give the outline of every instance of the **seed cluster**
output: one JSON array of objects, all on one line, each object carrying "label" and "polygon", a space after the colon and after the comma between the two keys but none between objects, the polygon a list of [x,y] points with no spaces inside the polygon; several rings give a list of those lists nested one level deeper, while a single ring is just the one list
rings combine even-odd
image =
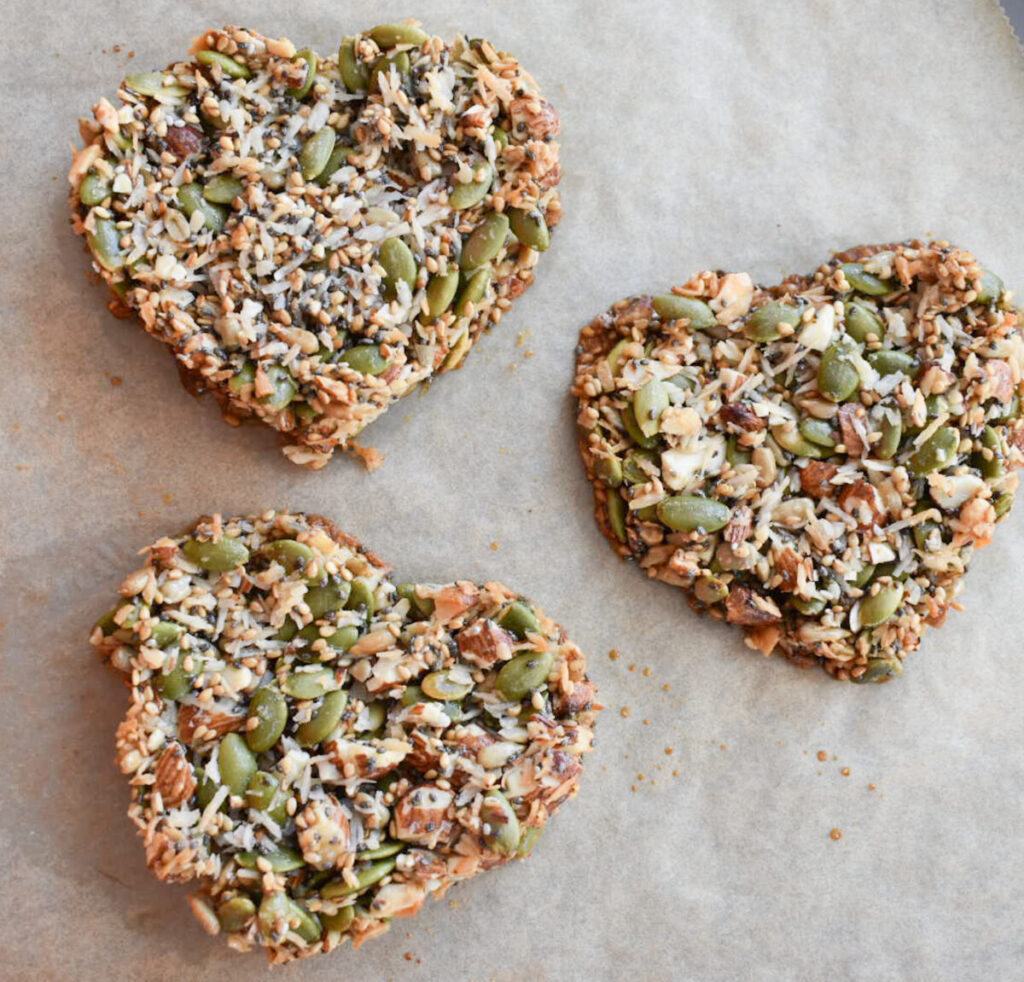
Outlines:
[{"label": "seed cluster", "polygon": [[1024,451],[1021,405],[1024,350],[1019,313],[999,278],[979,265],[971,254],[941,242],[862,247],[839,255],[812,274],[768,288],[755,286],[748,274],[704,271],[668,294],[623,300],[582,331],[575,384],[583,458],[595,491],[598,524],[620,556],[633,557],[649,575],[685,589],[694,609],[743,627],[749,645],[767,654],[777,649],[801,665],[819,664],[837,679],[879,683],[902,673],[902,658],[917,648],[926,625],[941,625],[959,589],[974,547],[985,545],[1012,504]]},{"label": "seed cluster", "polygon": [[386,930],[391,918],[414,916],[429,895],[441,896],[453,883],[529,854],[549,817],[577,788],[599,708],[582,653],[540,609],[497,583],[393,584],[387,566],[321,517],[268,512],[258,517],[202,520],[185,535],[159,539],[145,551],[145,563],[123,580],[118,605],[95,626],[90,640],[104,658],[128,676],[132,703],[117,733],[117,762],[133,788],[129,814],[144,837],[148,864],[160,879],[199,882],[191,907],[206,928],[240,950],[263,945],[274,963],[328,951],[350,938],[356,945]]},{"label": "seed cluster", "polygon": [[171,347],[188,387],[214,393],[230,422],[254,416],[285,434],[285,454],[296,463],[317,469],[398,398],[432,375],[456,368],[488,323],[495,323],[532,281],[534,267],[560,217],[557,115],[515,59],[483,41],[445,43],[410,23],[385,25],[343,40],[336,58],[232,26],[199,37],[191,58],[160,71],[128,75],[119,91],[119,108],[102,98],[80,128],[86,146],[75,154],[70,174],[73,226],[86,240],[97,270],[117,295],[116,310],[138,315],[145,330]]}]

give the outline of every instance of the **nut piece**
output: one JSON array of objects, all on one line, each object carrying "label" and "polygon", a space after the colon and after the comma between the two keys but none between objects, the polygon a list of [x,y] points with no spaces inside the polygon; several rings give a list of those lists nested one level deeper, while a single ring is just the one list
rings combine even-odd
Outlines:
[{"label": "nut piece", "polygon": [[196,783],[191,765],[187,762],[184,749],[181,744],[175,742],[168,745],[158,761],[154,773],[154,790],[160,793],[165,807],[174,808],[181,805],[190,798],[196,788]]}]

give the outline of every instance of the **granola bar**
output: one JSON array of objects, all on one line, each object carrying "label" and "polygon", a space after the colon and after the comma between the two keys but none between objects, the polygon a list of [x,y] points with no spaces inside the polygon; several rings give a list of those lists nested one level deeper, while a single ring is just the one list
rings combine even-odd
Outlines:
[{"label": "granola bar", "polygon": [[171,348],[188,389],[215,394],[229,423],[255,417],[284,434],[284,453],[296,464],[318,469],[395,400],[432,375],[457,368],[474,342],[533,281],[535,265],[561,215],[556,113],[515,59],[483,41],[444,42],[411,23],[383,25],[342,41],[337,56],[325,57],[235,26],[208,32],[195,41],[190,59],[124,78],[117,106],[102,98],[80,126],[84,147],[75,153],[70,175],[73,228],[86,239],[96,270],[115,292],[114,311],[137,315],[146,331]]},{"label": "granola bar", "polygon": [[974,547],[985,545],[1012,504],[1024,453],[1024,425],[1020,410],[1024,356],[1020,316],[1001,280],[965,251],[943,242],[909,242],[841,252],[807,277],[794,276],[773,287],[756,286],[748,274],[704,271],[668,294],[625,299],[585,328],[580,337],[575,384],[583,459],[594,488],[598,525],[620,556],[633,558],[648,575],[686,590],[692,608],[743,628],[748,645],[767,655],[777,650],[802,666],[818,664],[837,679],[876,683],[900,675],[904,657],[917,648],[926,626],[941,626],[963,581]]},{"label": "granola bar", "polygon": [[391,919],[409,917],[455,883],[528,854],[551,814],[577,790],[598,709],[582,653],[539,608],[497,583],[394,584],[383,562],[319,516],[270,512],[250,518],[203,518],[189,533],[157,540],[120,588],[120,602],[93,630],[91,642],[129,681],[132,703],[117,732],[117,763],[133,787],[129,814],[144,839],[148,865],[160,879],[199,885],[189,902],[204,927],[238,950],[262,945],[275,964],[326,952],[351,939],[356,946],[386,930]]}]

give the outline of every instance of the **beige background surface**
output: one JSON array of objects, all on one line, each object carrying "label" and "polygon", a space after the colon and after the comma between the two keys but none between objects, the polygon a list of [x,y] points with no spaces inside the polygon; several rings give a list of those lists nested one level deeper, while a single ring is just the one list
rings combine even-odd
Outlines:
[{"label": "beige background surface", "polygon": [[[1024,972],[1021,659],[1023,514],[1014,514],[976,563],[962,596],[967,608],[911,658],[899,683],[859,689],[749,653],[732,631],[692,616],[679,594],[617,561],[597,532],[576,451],[569,386],[577,329],[618,297],[683,281],[701,267],[747,268],[764,280],[814,267],[833,248],[931,233],[962,243],[1024,289],[1021,227],[1024,60],[990,0],[842,0],[432,3],[6,2],[3,71],[2,369],[0,373],[0,737],[2,741],[0,977],[7,979],[251,979],[264,965],[207,939],[186,910],[183,891],[154,881],[124,812],[128,793],[112,762],[114,725],[127,700],[116,679],[94,660],[85,637],[138,548],[205,511],[249,512],[272,506],[323,511],[394,563],[401,578],[499,578],[538,599],[588,652],[607,709],[580,797],[560,813],[530,861],[474,880],[379,941],[281,971],[282,978],[421,979],[1008,980]],[[168,354],[138,329],[107,314],[104,292],[86,282],[86,255],[67,227],[65,170],[76,118],[124,75],[172,61],[204,27],[233,21],[329,50],[341,34],[414,13],[445,37],[462,28],[519,54],[563,114],[565,220],[531,290],[458,374],[403,402],[371,431],[389,461],[373,476],[344,458],[319,474],[295,469],[280,456],[270,430],[225,428],[212,402],[197,402],[180,389]]]}]

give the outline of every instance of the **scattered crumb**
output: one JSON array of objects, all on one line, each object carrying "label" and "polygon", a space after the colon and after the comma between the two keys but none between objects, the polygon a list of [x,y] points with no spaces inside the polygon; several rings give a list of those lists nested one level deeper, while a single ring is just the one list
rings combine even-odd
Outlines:
[{"label": "scattered crumb", "polygon": [[524,358],[531,358],[535,356],[535,352],[528,349],[524,351]]},{"label": "scattered crumb", "polygon": [[672,772],[672,776],[675,777],[679,777],[680,775],[680,771],[678,770],[673,770]]},{"label": "scattered crumb", "polygon": [[720,750],[724,751],[727,750],[727,745],[723,743],[723,744],[720,745]]},{"label": "scattered crumb", "polygon": [[631,787],[631,791],[634,792],[638,791],[638,786],[636,785],[632,785]]},{"label": "scattered crumb", "polygon": [[667,692],[671,690],[671,687],[669,683],[666,683],[662,685],[662,690]]},{"label": "scattered crumb", "polygon": [[174,500],[174,495],[169,492],[165,492],[162,496],[162,500],[165,505],[171,505]]},{"label": "scattered crumb", "polygon": [[119,44],[114,44],[112,50],[114,53],[118,53],[122,50],[122,46]]},{"label": "scattered crumb", "polygon": [[645,677],[650,677],[651,675],[651,670],[648,666],[642,670],[642,675]]},{"label": "scattered crumb", "polygon": [[842,831],[838,828],[833,828],[829,834],[831,839],[835,841],[839,841],[843,835]]},{"label": "scattered crumb", "polygon": [[818,761],[823,762],[827,760],[828,756],[827,752],[823,750],[818,750],[817,757]]},{"label": "scattered crumb", "polygon": [[651,724],[649,723],[651,722],[649,718],[646,718],[642,720],[642,724],[646,726]]},{"label": "scattered crumb", "polygon": [[516,363],[512,363],[509,367],[510,372],[514,372],[518,369],[518,365]]},{"label": "scattered crumb", "polygon": [[620,710],[620,716],[625,719],[631,717],[631,708],[628,706],[623,706]]},{"label": "scattered crumb", "polygon": [[645,778],[643,773],[638,773],[637,776],[637,780],[640,782],[644,781]]},{"label": "scattered crumb", "polygon": [[631,664],[627,667],[630,672],[634,672],[637,670],[637,666],[635,664]]},{"label": "scattered crumb", "polygon": [[67,420],[67,415],[63,413],[58,413],[56,419],[57,417],[57,420],[62,422]]},{"label": "scattered crumb", "polygon": [[449,900],[449,908],[452,910],[459,910],[461,907],[461,901],[455,900]]},{"label": "scattered crumb", "polygon": [[123,382],[122,377],[116,375],[111,377],[110,384],[115,387],[120,386]]},{"label": "scattered crumb", "polygon": [[497,540],[490,542],[490,550],[496,551],[500,548],[500,544]]},{"label": "scattered crumb", "polygon": [[851,772],[849,767],[845,767],[841,769],[841,774],[844,776],[850,776]]},{"label": "scattered crumb", "polygon": [[876,789],[876,785],[872,783],[868,785],[868,790],[871,791],[875,791]]},{"label": "scattered crumb", "polygon": [[619,652],[615,649],[611,649],[608,654],[609,659],[613,661],[617,660],[619,657]]},{"label": "scattered crumb", "polygon": [[516,347],[521,347],[525,343],[526,339],[531,332],[527,329],[522,331],[517,334],[516,343],[515,341]]},{"label": "scattered crumb", "polygon": [[672,747],[666,747],[664,751],[665,755],[671,756],[674,752],[674,748]]}]

